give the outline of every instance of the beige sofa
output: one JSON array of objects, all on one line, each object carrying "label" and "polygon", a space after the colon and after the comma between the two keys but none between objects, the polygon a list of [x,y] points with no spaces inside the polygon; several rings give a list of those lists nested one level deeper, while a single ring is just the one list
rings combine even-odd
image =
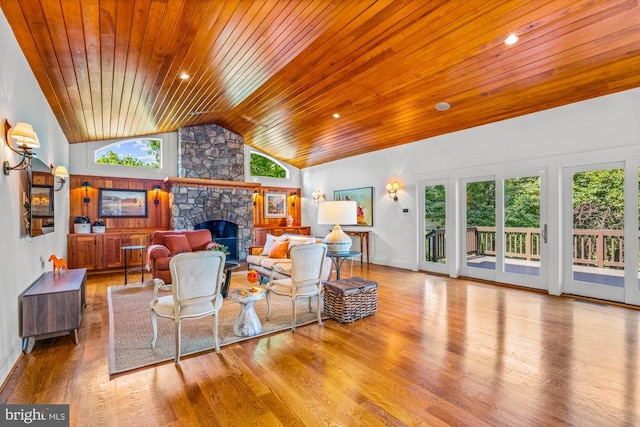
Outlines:
[{"label": "beige sofa", "polygon": [[[277,237],[268,233],[264,247],[251,247],[247,256],[247,263],[249,271],[252,269],[257,271],[261,277],[261,282],[266,282],[272,274],[275,279],[287,278],[290,276],[291,262],[289,255],[290,249],[296,245],[303,244],[321,243],[323,240],[304,235],[286,234]],[[330,276],[332,263],[330,259],[326,258],[322,276],[324,280],[328,280]]]}]

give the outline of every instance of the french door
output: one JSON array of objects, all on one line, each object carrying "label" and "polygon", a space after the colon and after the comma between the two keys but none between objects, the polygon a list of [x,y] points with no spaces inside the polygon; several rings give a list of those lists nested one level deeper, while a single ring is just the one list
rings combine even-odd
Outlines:
[{"label": "french door", "polygon": [[460,241],[462,265],[461,270],[465,276],[547,290],[545,267],[546,263],[547,225],[546,212],[545,171],[537,170],[468,179],[462,182],[461,191],[461,212],[463,228],[461,232]]},{"label": "french door", "polygon": [[640,287],[638,261],[638,219],[640,212],[638,201],[639,188],[638,175],[639,165],[637,160],[565,168],[563,175],[563,192],[571,197],[565,197],[563,207],[564,251],[563,276],[565,293],[633,304],[640,304]]},{"label": "french door", "polygon": [[447,195],[450,188],[446,179],[422,181],[418,183],[420,205],[418,209],[425,214],[419,216],[419,230],[421,230],[419,250],[419,268],[423,270],[445,274],[450,274],[450,254],[455,254],[455,239],[450,238],[454,235],[455,228],[451,214],[454,210],[453,202],[454,198]]}]

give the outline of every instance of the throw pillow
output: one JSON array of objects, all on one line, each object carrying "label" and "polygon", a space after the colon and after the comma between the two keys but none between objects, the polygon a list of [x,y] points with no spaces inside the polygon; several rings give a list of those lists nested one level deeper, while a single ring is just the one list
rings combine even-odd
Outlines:
[{"label": "throw pillow", "polygon": [[187,238],[185,235],[173,235],[166,237],[166,245],[172,255],[174,255],[185,252],[192,252],[191,247]]},{"label": "throw pillow", "polygon": [[287,240],[287,236],[281,235],[283,236],[275,236],[271,234],[267,234],[264,247],[262,252],[261,255],[269,256],[270,251],[272,246],[273,246],[274,242],[283,242]]},{"label": "throw pillow", "polygon": [[269,258],[274,258],[281,259],[288,258],[288,251],[289,245],[287,241],[282,242],[274,242],[269,253]]}]

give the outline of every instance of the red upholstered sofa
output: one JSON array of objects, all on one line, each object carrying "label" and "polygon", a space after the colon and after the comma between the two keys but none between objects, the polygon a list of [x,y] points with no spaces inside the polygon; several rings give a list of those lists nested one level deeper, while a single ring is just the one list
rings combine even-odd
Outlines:
[{"label": "red upholstered sofa", "polygon": [[169,262],[172,257],[178,253],[212,249],[214,244],[210,230],[204,229],[199,230],[162,230],[154,232],[151,239],[151,244],[147,249],[147,268],[151,270],[152,277],[161,279],[167,284],[172,282],[169,266]]}]

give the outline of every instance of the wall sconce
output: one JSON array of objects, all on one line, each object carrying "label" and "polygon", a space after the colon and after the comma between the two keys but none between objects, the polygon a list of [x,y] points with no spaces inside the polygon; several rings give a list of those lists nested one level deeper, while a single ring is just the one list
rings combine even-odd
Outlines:
[{"label": "wall sconce", "polygon": [[320,202],[325,200],[325,195],[319,190],[312,193],[312,196],[314,203],[318,204]]},{"label": "wall sconce", "polygon": [[396,181],[392,184],[387,184],[386,186],[386,190],[388,193],[389,197],[396,201],[398,200],[397,194],[398,188],[399,190],[399,185],[397,181]]},{"label": "wall sconce", "polygon": [[[30,164],[33,156],[32,149],[40,147],[40,144],[36,134],[30,124],[22,122],[18,122],[14,128],[5,119],[3,130],[5,141],[10,150],[22,156],[21,162],[11,168],[9,161],[5,161],[3,165],[3,170],[5,175],[9,175],[12,170],[21,170],[27,168]],[[15,140],[17,148],[12,147],[11,139]]]},{"label": "wall sconce", "polygon": [[295,207],[295,204],[296,198],[298,195],[298,194],[295,190],[292,194],[292,206]]},{"label": "wall sconce", "polygon": [[256,190],[254,190],[252,197],[254,207],[255,205],[256,207],[257,203],[256,201],[259,194],[259,192],[256,188]]},{"label": "wall sconce", "polygon": [[83,200],[84,203],[88,205],[90,202],[90,198],[88,195],[89,187],[91,187],[90,183],[88,181],[84,181],[81,185],[85,190],[85,196]]},{"label": "wall sconce", "polygon": [[158,184],[156,184],[153,188],[153,189],[155,192],[155,197],[153,202],[156,207],[159,203],[159,191],[160,191],[162,187]]},{"label": "wall sconce", "polygon": [[[66,167],[60,165],[54,168],[52,164],[50,166],[52,170],[52,175],[54,175],[54,191],[58,191],[62,189],[69,175]],[[59,188],[55,188],[55,184],[60,184]]]}]

